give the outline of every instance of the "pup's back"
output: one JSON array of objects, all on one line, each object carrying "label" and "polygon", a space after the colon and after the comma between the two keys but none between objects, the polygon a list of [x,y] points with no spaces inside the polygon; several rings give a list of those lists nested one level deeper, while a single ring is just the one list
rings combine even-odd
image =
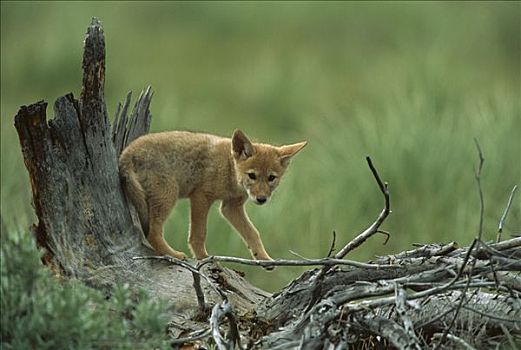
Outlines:
[{"label": "pup's back", "polygon": [[122,152],[119,162],[120,174],[125,191],[138,211],[144,231],[148,231],[148,216],[147,195],[166,193],[175,193],[177,198],[186,198],[204,181],[205,173],[209,167],[209,163],[213,157],[215,144],[226,143],[227,139],[212,135],[197,133],[172,131],[145,135],[135,140]]}]

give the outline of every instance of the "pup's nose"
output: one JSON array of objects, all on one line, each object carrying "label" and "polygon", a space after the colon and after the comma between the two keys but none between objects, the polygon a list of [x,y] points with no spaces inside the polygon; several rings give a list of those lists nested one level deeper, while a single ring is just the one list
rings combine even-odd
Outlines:
[{"label": "pup's nose", "polygon": [[264,196],[258,196],[260,197],[256,197],[256,200],[258,204],[264,204],[267,200],[268,199]]}]

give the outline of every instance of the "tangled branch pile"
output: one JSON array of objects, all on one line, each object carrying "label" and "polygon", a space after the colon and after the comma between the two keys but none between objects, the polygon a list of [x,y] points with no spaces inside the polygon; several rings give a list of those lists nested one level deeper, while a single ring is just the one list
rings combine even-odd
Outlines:
[{"label": "tangled branch pile", "polygon": [[[199,278],[194,280],[194,286],[201,302],[196,318],[200,320],[206,309],[210,326],[204,324],[187,336],[176,340],[174,344],[217,344],[219,349],[251,348],[290,349],[398,348],[403,349],[444,348],[488,348],[507,343],[514,349],[521,339],[521,236],[497,243],[486,243],[476,238],[469,247],[459,248],[457,243],[423,245],[413,250],[382,257],[368,264],[346,261],[340,266],[338,260],[326,258],[319,260],[279,260],[264,262],[224,257],[211,257],[195,266],[171,258],[157,257],[189,269],[206,281],[220,296],[223,302],[215,304],[209,316]],[[306,272],[279,293],[264,299],[255,314],[236,315],[228,298],[229,291],[214,277],[216,265],[203,272],[210,260],[263,265],[323,265],[322,268]],[[229,332],[229,341],[221,334],[225,329]],[[221,324],[223,317],[228,317],[229,323]]]},{"label": "tangled branch pile", "polygon": [[477,240],[469,247],[458,249],[455,242],[445,245],[426,245],[414,250],[379,258],[371,269],[355,267],[338,267],[331,270],[322,283],[322,297],[310,307],[312,296],[307,286],[312,284],[318,273],[312,270],[289,286],[265,305],[262,312],[266,318],[273,321],[277,330],[261,339],[260,343],[267,348],[288,348],[292,347],[317,348],[384,348],[390,345],[400,348],[416,349],[443,346],[449,347],[484,348],[507,340],[515,349],[516,335],[519,343],[521,320],[521,238],[516,238],[491,245]]}]

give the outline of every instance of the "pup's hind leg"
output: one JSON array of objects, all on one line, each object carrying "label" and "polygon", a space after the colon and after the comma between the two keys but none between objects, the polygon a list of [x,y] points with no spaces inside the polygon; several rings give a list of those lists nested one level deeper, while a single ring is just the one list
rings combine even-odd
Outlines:
[{"label": "pup's hind leg", "polygon": [[195,258],[199,260],[203,259],[208,256],[205,244],[207,233],[207,221],[208,213],[212,203],[213,202],[203,195],[194,194],[191,198],[191,210],[190,229],[188,242],[191,250]]},{"label": "pup's hind leg", "polygon": [[183,253],[175,250],[165,241],[164,237],[163,226],[177,199],[178,193],[176,184],[169,184],[169,185],[161,187],[147,193],[147,199],[149,214],[149,229],[147,239],[158,254],[163,255],[169,255],[181,259],[186,259],[187,256]]}]

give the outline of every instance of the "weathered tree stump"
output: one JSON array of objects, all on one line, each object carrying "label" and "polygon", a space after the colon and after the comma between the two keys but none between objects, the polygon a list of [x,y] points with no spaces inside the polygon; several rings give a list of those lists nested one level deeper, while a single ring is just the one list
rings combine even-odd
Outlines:
[{"label": "weathered tree stump", "polygon": [[[369,160],[370,167],[385,198],[385,206],[376,221],[342,248],[334,258],[292,261],[253,261],[239,258],[211,257],[195,264],[165,257],[156,257],[145,241],[137,217],[125,197],[120,185],[117,158],[122,149],[135,138],[149,131],[151,116],[149,109],[152,94],[149,87],[140,95],[129,118],[130,93],[119,107],[111,130],[104,98],[105,64],[105,43],[101,24],[94,19],[86,35],[83,62],[83,85],[79,101],[70,93],[56,100],[53,120],[46,120],[46,103],[42,101],[20,108],[15,120],[24,159],[29,175],[38,222],[33,228],[38,245],[45,250],[44,262],[62,276],[79,279],[96,288],[105,288],[117,283],[127,283],[133,288],[143,288],[154,296],[172,302],[171,335],[175,344],[213,341],[219,348],[320,349],[368,348],[395,348],[416,349],[430,347],[483,347],[506,343],[515,348],[521,330],[521,237],[489,245],[476,239],[470,247],[460,248],[454,243],[443,245],[425,245],[415,250],[380,258],[367,264],[342,259],[376,232],[389,213],[389,192]],[[323,266],[305,273],[274,296],[253,286],[237,273],[217,264],[225,261],[263,266],[288,265]],[[229,330],[229,341],[221,332],[225,327]]]},{"label": "weathered tree stump", "polygon": [[[130,93],[122,107],[118,108],[112,134],[104,98],[105,66],[105,42],[101,24],[94,19],[86,34],[83,64],[83,84],[80,99],[76,100],[71,93],[58,98],[54,106],[54,118],[47,123],[46,114],[47,103],[41,101],[26,107],[21,107],[15,118],[15,126],[18,132],[26,167],[29,173],[35,210],[39,221],[33,228],[39,246],[45,249],[45,262],[65,275],[83,280],[95,287],[111,286],[116,283],[128,283],[135,288],[144,288],[153,295],[171,301],[176,318],[191,318],[191,312],[197,309],[197,299],[192,286],[193,282],[192,274],[187,270],[163,261],[133,260],[133,257],[154,255],[153,251],[144,243],[144,237],[136,217],[126,200],[120,185],[117,158],[124,146],[140,135],[148,132],[150,121],[149,103],[152,96],[149,89],[142,93],[132,112],[130,121],[127,117],[130,101]],[[237,311],[249,312],[260,299],[269,295],[251,286],[232,270],[213,269],[214,277],[230,281],[241,295],[235,299]],[[203,288],[209,299],[216,298],[216,293],[203,281]],[[229,294],[235,294],[230,287]]]}]

